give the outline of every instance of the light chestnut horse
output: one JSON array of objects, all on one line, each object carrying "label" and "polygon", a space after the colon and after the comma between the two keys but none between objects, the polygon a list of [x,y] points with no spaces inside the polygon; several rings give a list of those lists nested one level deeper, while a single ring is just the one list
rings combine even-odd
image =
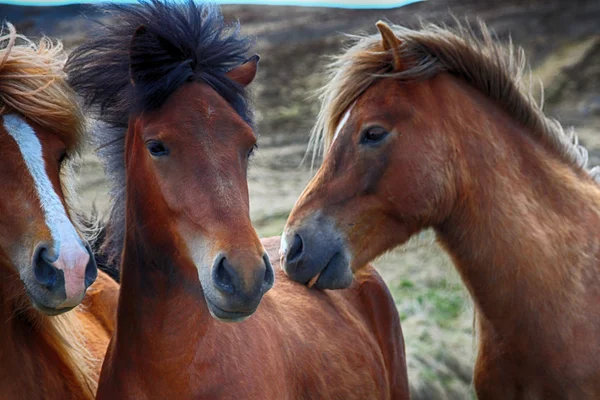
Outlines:
[{"label": "light chestnut horse", "polygon": [[85,139],[84,120],[74,94],[66,83],[62,68],[66,58],[61,45],[44,38],[35,43],[18,34],[11,24],[5,23],[0,33],[0,331],[0,397],[8,399],[93,399],[103,357],[114,326],[118,286],[103,273],[98,274],[90,248],[80,232],[77,216],[68,205],[72,163]]},{"label": "light chestnut horse", "polygon": [[258,56],[249,57],[249,40],[235,28],[225,24],[217,6],[155,1],[135,5],[107,6],[113,21],[72,52],[66,67],[72,84],[106,125],[96,132],[114,195],[105,248],[111,261],[121,261],[121,288],[116,331],[104,362],[97,399],[368,399],[408,399],[408,391],[403,339],[396,307],[380,276],[368,269],[348,291],[322,292],[291,282],[277,267],[276,282],[271,260],[277,260],[278,238],[260,241],[250,222],[247,178],[248,159],[257,144],[246,89],[257,73]]},{"label": "light chestnut horse", "polygon": [[530,93],[518,87],[525,63],[521,50],[501,46],[482,23],[477,35],[467,25],[454,30],[429,24],[416,31],[379,22],[380,35],[362,38],[335,62],[323,95],[323,105],[311,140],[315,147],[325,146],[325,161],[298,201],[289,218],[282,242],[285,270],[291,278],[303,284],[316,279],[317,288],[342,288],[352,283],[352,275],[377,256],[401,244],[423,228],[432,227],[453,260],[476,305],[479,346],[474,379],[477,395],[483,399],[600,399],[600,190],[597,170],[586,170],[587,154],[573,134],[564,132],[558,122],[546,118]]}]

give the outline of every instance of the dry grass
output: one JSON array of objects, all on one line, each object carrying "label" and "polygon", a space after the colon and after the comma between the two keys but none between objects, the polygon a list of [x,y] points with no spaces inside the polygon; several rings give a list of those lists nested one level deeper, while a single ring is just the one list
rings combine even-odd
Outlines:
[{"label": "dry grass", "polygon": [[471,377],[474,357],[472,335],[472,310],[470,301],[451,262],[446,254],[435,242],[433,233],[427,230],[400,248],[378,259],[375,263],[391,290],[400,313],[406,345],[409,379],[413,399],[465,399],[471,396]]}]

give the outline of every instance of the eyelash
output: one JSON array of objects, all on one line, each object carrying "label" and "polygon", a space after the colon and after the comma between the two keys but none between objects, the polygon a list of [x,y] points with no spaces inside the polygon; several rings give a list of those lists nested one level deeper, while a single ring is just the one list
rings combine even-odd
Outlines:
[{"label": "eyelash", "polygon": [[250,150],[247,155],[247,158],[250,160],[255,154],[259,147],[257,143],[255,143]]}]

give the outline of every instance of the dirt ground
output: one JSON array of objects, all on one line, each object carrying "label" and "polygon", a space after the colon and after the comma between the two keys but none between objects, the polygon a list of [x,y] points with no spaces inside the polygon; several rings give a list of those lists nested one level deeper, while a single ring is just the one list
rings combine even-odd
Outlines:
[{"label": "dirt ground", "polygon": [[[224,11],[228,19],[239,18],[244,32],[255,36],[261,60],[259,74],[254,87],[254,99],[260,134],[260,147],[252,163],[249,179],[252,219],[262,237],[281,234],[288,212],[312,175],[309,166],[301,163],[318,104],[312,93],[323,84],[322,72],[325,54],[338,54],[344,42],[343,33],[375,32],[374,23],[381,18],[397,23],[413,25],[421,18],[431,21],[453,23],[449,10],[459,18],[482,18],[495,30],[502,41],[509,37],[525,49],[536,77],[546,86],[546,112],[566,125],[575,126],[582,142],[589,149],[591,163],[600,164],[600,1],[572,1],[432,0],[394,10],[363,11],[316,8],[250,6],[225,6]],[[465,399],[471,396],[471,377],[473,361],[472,314],[470,303],[448,258],[438,247],[431,232],[424,232],[408,244],[375,262],[395,297],[402,320],[406,342],[413,399]],[[25,34],[35,36],[43,33],[62,39],[69,48],[83,41],[91,26],[86,16],[98,16],[85,7],[26,8],[0,6],[0,18],[10,20]],[[108,205],[107,188],[101,168],[94,156],[87,154],[80,170],[80,191],[87,205],[94,203],[101,211]]]}]

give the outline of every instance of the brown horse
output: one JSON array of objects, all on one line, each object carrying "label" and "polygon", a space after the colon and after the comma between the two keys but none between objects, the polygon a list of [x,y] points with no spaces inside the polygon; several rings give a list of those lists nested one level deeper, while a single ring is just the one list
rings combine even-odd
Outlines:
[{"label": "brown horse", "polygon": [[342,292],[314,292],[287,279],[279,271],[277,284],[267,293],[275,281],[270,259],[275,257],[280,241],[276,238],[260,242],[250,222],[247,180],[248,159],[257,144],[245,90],[257,74],[258,56],[248,58],[249,42],[236,28],[229,30],[216,6],[151,1],[137,6],[107,6],[115,20],[72,53],[67,65],[71,83],[105,124],[97,133],[113,190],[113,209],[105,248],[115,260],[121,259],[121,284],[116,331],[103,366],[98,392],[98,399],[186,399],[190,398],[265,399],[408,399],[403,339],[395,304],[381,279],[373,270],[366,271],[352,288]]},{"label": "brown horse", "polygon": [[312,139],[315,147],[323,143],[327,153],[323,164],[298,201],[289,218],[282,247],[285,257],[284,268],[291,278],[303,283],[318,275],[317,287],[344,288],[367,262],[398,245],[425,227],[433,227],[441,244],[448,250],[474,301],[478,315],[479,349],[474,378],[478,396],[485,399],[600,398],[600,252],[600,190],[596,171],[586,171],[587,153],[572,134],[566,134],[557,122],[546,118],[530,94],[518,87],[524,64],[521,50],[503,49],[482,23],[480,35],[464,25],[456,30],[430,25],[414,30],[377,23],[381,35],[362,38],[333,64],[333,75],[324,90],[323,105]]},{"label": "brown horse", "polygon": [[[79,232],[77,218],[67,206],[71,162],[84,142],[84,121],[74,93],[65,82],[62,67],[66,58],[61,45],[44,38],[37,44],[16,33],[14,27],[7,23],[0,34],[0,164],[0,302],[0,397],[10,399],[93,399],[101,363],[114,323],[117,294],[117,285],[101,273],[93,287],[97,271],[89,246]],[[88,289],[88,293],[82,305],[77,308]],[[54,317],[74,308],[73,312]]]}]

